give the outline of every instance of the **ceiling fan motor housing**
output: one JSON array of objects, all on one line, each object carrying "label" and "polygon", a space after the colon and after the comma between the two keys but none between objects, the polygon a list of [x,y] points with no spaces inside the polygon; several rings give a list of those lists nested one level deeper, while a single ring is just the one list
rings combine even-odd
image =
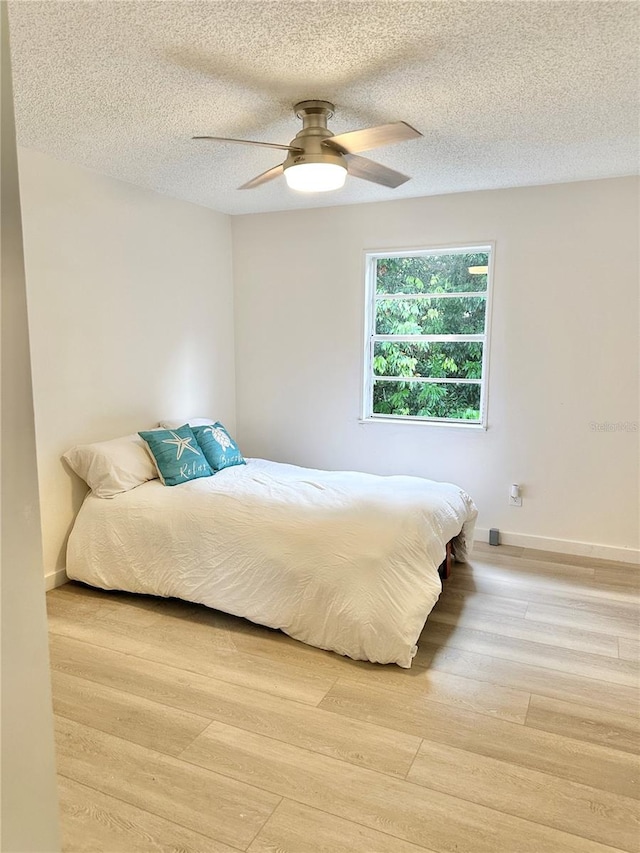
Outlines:
[{"label": "ceiling fan motor housing", "polygon": [[316,100],[308,100],[297,103],[294,108],[296,116],[303,120],[303,127],[291,142],[292,146],[303,150],[300,151],[290,151],[283,165],[285,170],[291,166],[312,163],[328,163],[347,168],[345,159],[339,150],[323,145],[325,141],[331,138],[333,134],[327,127],[327,120],[334,115],[334,105],[328,101]]}]

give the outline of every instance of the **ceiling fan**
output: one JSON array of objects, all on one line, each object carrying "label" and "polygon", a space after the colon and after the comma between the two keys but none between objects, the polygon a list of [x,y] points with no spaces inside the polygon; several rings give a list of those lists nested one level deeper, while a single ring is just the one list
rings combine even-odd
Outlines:
[{"label": "ceiling fan", "polygon": [[327,122],[334,114],[335,107],[332,103],[322,100],[305,100],[294,105],[295,115],[303,121],[303,126],[289,145],[255,141],[232,139],[213,136],[196,136],[192,139],[252,145],[284,150],[289,153],[283,163],[268,170],[242,185],[239,189],[252,189],[270,181],[283,174],[290,188],[304,192],[320,192],[338,189],[344,185],[347,174],[394,189],[407,181],[409,177],[364,157],[356,156],[359,152],[423,136],[420,132],[402,121],[334,135],[327,127]]}]

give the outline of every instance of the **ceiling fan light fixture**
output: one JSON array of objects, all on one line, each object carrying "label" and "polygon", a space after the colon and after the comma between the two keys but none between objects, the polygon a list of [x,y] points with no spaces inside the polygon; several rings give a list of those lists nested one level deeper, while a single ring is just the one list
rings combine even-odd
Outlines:
[{"label": "ceiling fan light fixture", "polygon": [[356,153],[420,137],[421,133],[402,120],[387,124],[334,135],[327,127],[327,122],[334,114],[335,107],[332,103],[322,100],[305,100],[294,105],[294,111],[297,117],[302,120],[303,127],[289,144],[274,143],[214,136],[195,136],[194,139],[265,147],[286,150],[288,154],[284,162],[267,170],[239,187],[239,190],[254,189],[283,175],[289,188],[301,193],[320,193],[341,189],[345,183],[347,174],[376,184],[394,189],[409,180],[408,176],[361,156]]},{"label": "ceiling fan light fixture", "polygon": [[339,163],[331,162],[306,162],[304,163],[295,163],[285,167],[284,174],[287,184],[290,188],[299,192],[324,192],[339,189],[344,186],[347,174],[347,170],[345,166]]}]

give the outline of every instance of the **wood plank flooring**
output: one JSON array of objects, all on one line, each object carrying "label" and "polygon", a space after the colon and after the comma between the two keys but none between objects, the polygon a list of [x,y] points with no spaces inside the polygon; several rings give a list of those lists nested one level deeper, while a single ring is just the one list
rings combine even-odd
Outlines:
[{"label": "wood plank flooring", "polygon": [[48,593],[52,678],[64,852],[137,853],[148,851],[211,853],[581,853],[640,853],[639,670],[639,567],[515,548],[478,546],[468,565],[457,565],[421,635],[418,654],[411,670],[354,661],[301,644],[282,634],[194,604],[94,590],[73,582]]}]

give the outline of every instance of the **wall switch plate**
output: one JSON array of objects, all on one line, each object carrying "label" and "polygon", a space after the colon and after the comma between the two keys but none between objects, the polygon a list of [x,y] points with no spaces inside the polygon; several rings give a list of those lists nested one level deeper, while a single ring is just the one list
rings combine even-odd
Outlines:
[{"label": "wall switch plate", "polygon": [[521,507],[522,505],[522,497],[518,496],[518,497],[509,496],[509,505],[512,506],[517,507]]}]

